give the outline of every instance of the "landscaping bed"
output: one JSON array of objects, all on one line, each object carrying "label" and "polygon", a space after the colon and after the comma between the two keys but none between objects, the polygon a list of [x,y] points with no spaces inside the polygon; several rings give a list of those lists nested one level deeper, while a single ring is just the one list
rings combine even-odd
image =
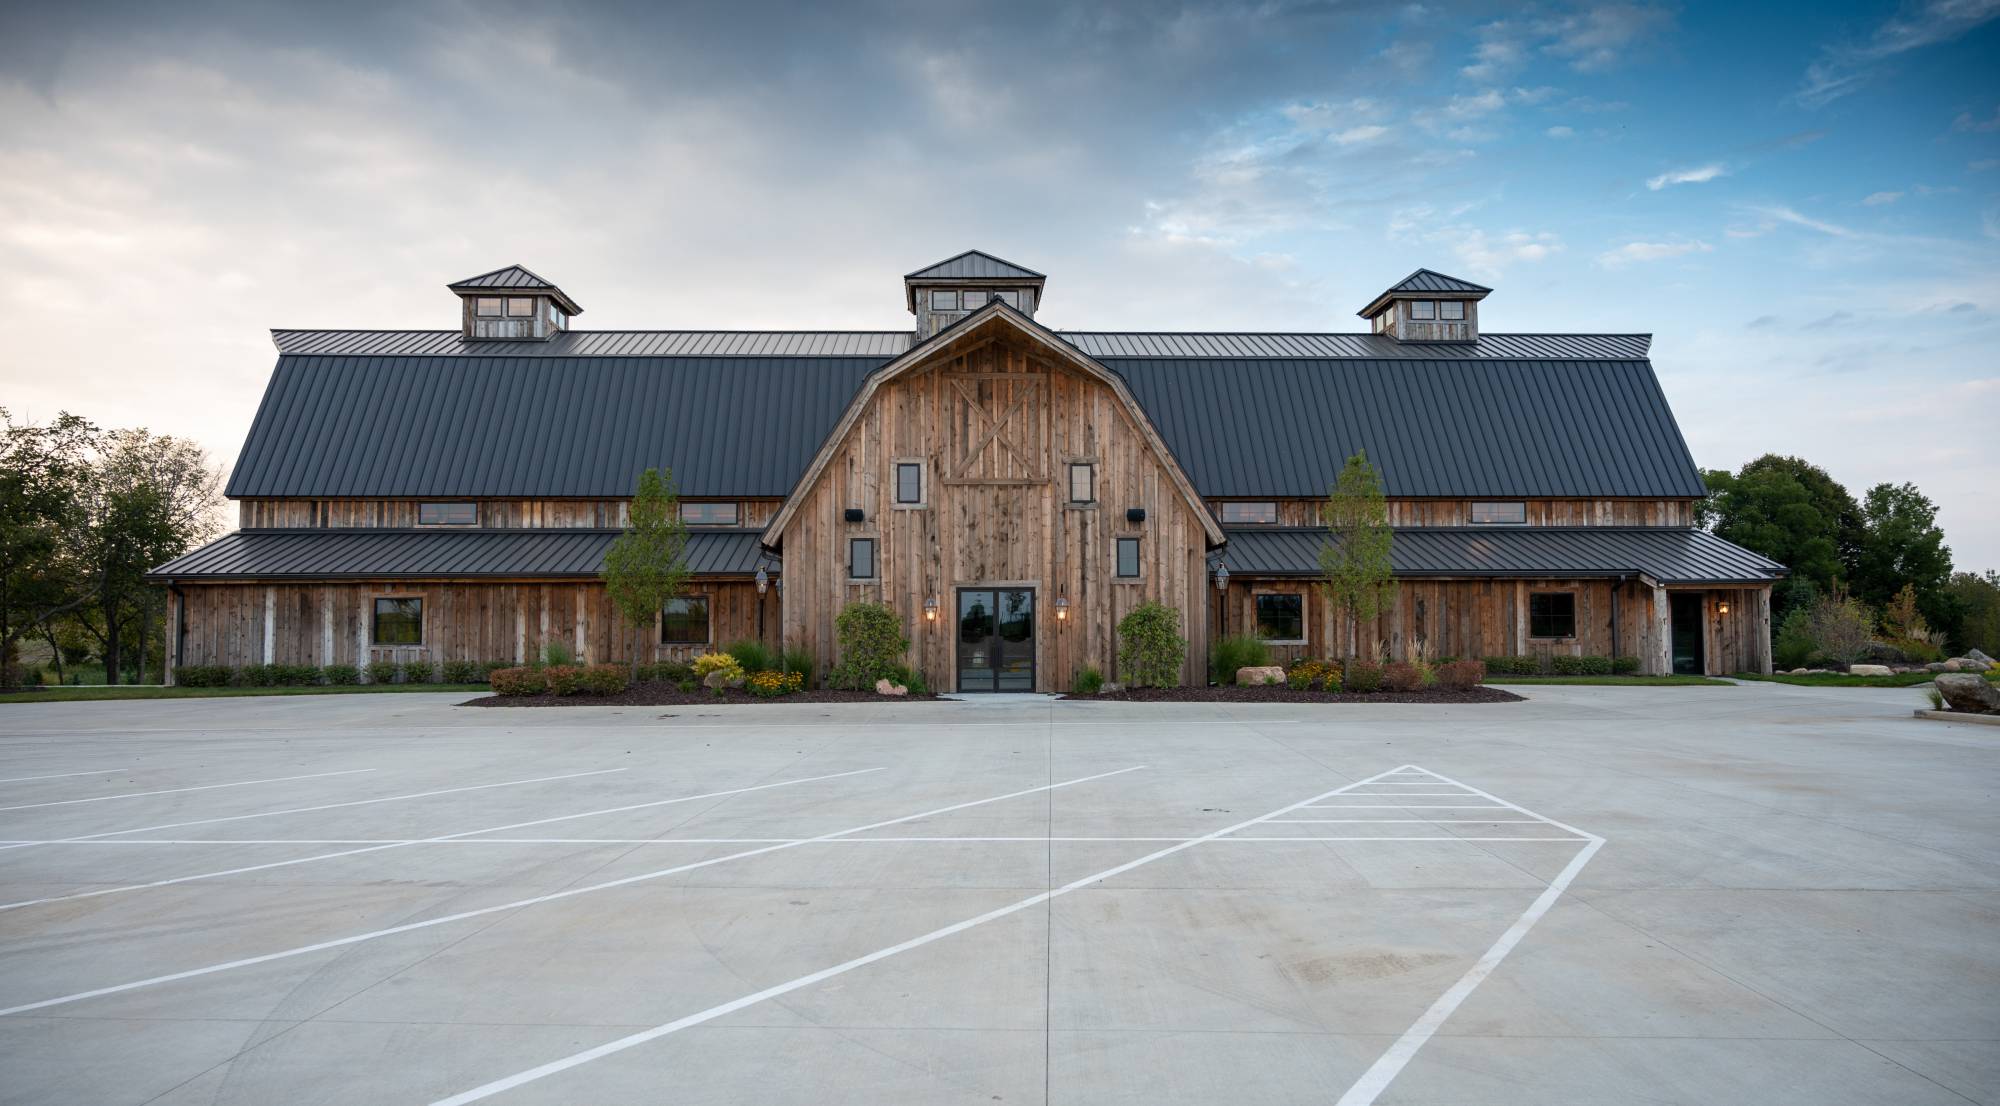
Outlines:
[{"label": "landscaping bed", "polygon": [[0,690],[0,704],[18,703],[280,696],[333,695],[403,693],[476,693],[490,690],[486,684],[363,684],[359,685],[245,686],[200,687],[145,685],[64,685]]},{"label": "landscaping bed", "polygon": [[1525,701],[1521,696],[1492,687],[1433,687],[1418,691],[1353,693],[1295,689],[1281,684],[1271,685],[1127,688],[1116,691],[1060,696],[1067,700],[1122,702],[1203,702],[1356,704],[1385,703],[1446,704],[1504,703]]},{"label": "landscaping bed", "polygon": [[895,703],[937,701],[938,697],[931,694],[882,695],[872,691],[809,689],[773,696],[757,696],[739,688],[725,688],[719,692],[702,688],[686,691],[676,683],[660,681],[641,681],[613,694],[584,694],[487,695],[460,705],[488,707],[647,706],[680,706],[843,703]]}]

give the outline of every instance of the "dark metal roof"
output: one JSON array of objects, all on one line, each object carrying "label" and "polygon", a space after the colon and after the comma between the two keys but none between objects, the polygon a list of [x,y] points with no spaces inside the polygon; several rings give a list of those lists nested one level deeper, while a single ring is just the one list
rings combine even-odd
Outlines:
[{"label": "dark metal roof", "polygon": [[[1664,584],[1766,584],[1785,575],[1783,566],[1702,530],[1686,528],[1490,527],[1422,528],[1396,528],[1391,562],[1398,577],[1448,576],[1574,578],[1645,574]],[[1318,551],[1331,540],[1325,528],[1231,528],[1222,558],[1233,576],[1319,576]]]},{"label": "dark metal roof", "polygon": [[1046,279],[1044,274],[977,250],[968,250],[958,255],[907,274],[905,280],[984,279],[1023,279],[1041,281]]},{"label": "dark metal roof", "polygon": [[482,291],[537,291],[551,294],[568,315],[582,314],[583,309],[555,284],[519,265],[510,265],[447,285],[453,292]]},{"label": "dark metal roof", "polygon": [[1121,375],[1203,496],[1323,496],[1350,455],[1365,448],[1391,496],[1543,496],[1700,497],[1706,490],[1649,363],[1643,360],[1563,361],[1488,360],[1435,357],[1390,359],[1295,359],[1133,358],[1105,362]]},{"label": "dark metal roof", "polygon": [[[241,530],[224,536],[151,571],[150,578],[177,581],[304,578],[323,579],[423,579],[505,577],[596,578],[602,566],[604,554],[619,530],[538,528],[465,530],[345,529]],[[752,575],[764,560],[759,529],[691,529],[684,555],[690,570],[697,575]]]},{"label": "dark metal roof", "polygon": [[776,497],[786,495],[867,374],[889,360],[882,357],[631,357],[469,356],[388,357],[281,356],[225,493],[230,496],[473,496],[614,497],[630,495],[641,470],[670,466],[682,494],[713,497]]},{"label": "dark metal roof", "polygon": [[[542,342],[466,341],[459,330],[394,331],[279,329],[270,332],[280,353],[313,355],[534,357],[661,356],[692,357],[740,356],[787,357],[866,356],[895,357],[909,350],[915,338],[910,331],[567,331]],[[1382,335],[1344,333],[1058,332],[1059,337],[1099,360],[1120,357],[1379,358],[1433,358],[1436,347],[1401,343]],[[1507,334],[1483,333],[1475,343],[1454,344],[1449,351],[1454,358],[1561,360],[1642,359],[1649,354],[1650,334]]]},{"label": "dark metal roof", "polygon": [[1412,294],[1441,294],[1451,298],[1483,299],[1492,289],[1427,269],[1421,268],[1379,294],[1356,314],[1368,319],[1380,313],[1392,299]]}]

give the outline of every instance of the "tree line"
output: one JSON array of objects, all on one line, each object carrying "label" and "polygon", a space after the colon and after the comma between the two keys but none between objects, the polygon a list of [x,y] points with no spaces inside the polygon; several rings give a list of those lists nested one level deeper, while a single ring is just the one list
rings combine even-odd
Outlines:
[{"label": "tree line", "polygon": [[141,682],[160,673],[167,639],[164,590],[143,581],[143,574],[223,531],[222,473],[194,442],[141,429],[106,429],[66,411],[47,423],[17,422],[10,411],[0,407],[0,685],[39,682],[40,674],[22,663],[24,646],[43,645],[57,674],[99,661],[106,683]]}]

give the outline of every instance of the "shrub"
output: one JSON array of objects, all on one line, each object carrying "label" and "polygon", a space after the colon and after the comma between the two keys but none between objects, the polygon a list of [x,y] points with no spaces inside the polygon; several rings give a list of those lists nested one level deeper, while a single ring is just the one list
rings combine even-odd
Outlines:
[{"label": "shrub", "polygon": [[518,666],[516,661],[492,661],[480,662],[482,679],[489,678],[493,672]]},{"label": "shrub", "polygon": [[753,639],[745,639],[730,644],[723,650],[735,659],[746,674],[779,669],[778,653],[761,642]]},{"label": "shrub", "polygon": [[495,693],[504,696],[523,696],[540,694],[548,688],[543,671],[535,668],[522,666],[498,669],[489,674],[489,681]]},{"label": "shrub", "polygon": [[1071,692],[1080,695],[1092,695],[1100,693],[1105,682],[1102,672],[1093,665],[1084,665],[1073,678]]},{"label": "shrub", "polygon": [[1424,685],[1424,674],[1417,665],[1406,662],[1394,662],[1382,668],[1381,685],[1391,692],[1414,692],[1422,689]]},{"label": "shrub", "polygon": [[1611,675],[1615,666],[1611,657],[1597,655],[1589,655],[1582,658],[1585,675]]},{"label": "shrub", "polygon": [[750,694],[765,698],[773,698],[794,693],[803,688],[803,674],[772,669],[764,669],[753,674],[747,679],[745,687]]},{"label": "shrub", "polygon": [[629,686],[626,666],[611,664],[596,664],[581,670],[580,683],[584,692],[595,695],[614,695],[624,691]]},{"label": "shrub", "polygon": [[345,664],[325,665],[320,670],[322,678],[327,685],[342,686],[358,685],[360,681],[360,671],[357,666]]},{"label": "shrub", "polygon": [[1866,608],[1860,601],[1837,591],[1831,595],[1821,597],[1807,606],[1807,632],[1813,642],[1816,653],[1841,664],[1851,664],[1867,655],[1873,628],[1873,620]]},{"label": "shrub", "polygon": [[1516,656],[1490,656],[1483,658],[1483,663],[1488,673],[1514,675],[1533,675],[1541,672],[1541,660],[1535,656]]},{"label": "shrub", "polygon": [[306,686],[318,684],[320,676],[319,666],[311,665],[278,664],[272,666],[272,681],[279,686]]},{"label": "shrub", "polygon": [[1264,641],[1252,635],[1232,635],[1219,638],[1211,648],[1210,673],[1213,682],[1224,685],[1233,684],[1240,668],[1267,666],[1271,664],[1270,650]]},{"label": "shrub", "polygon": [[1550,666],[1553,673],[1557,675],[1568,676],[1580,675],[1585,674],[1584,657],[1565,654],[1557,654],[1551,657]]},{"label": "shrub", "polygon": [[903,631],[901,619],[891,607],[882,603],[861,602],[848,604],[836,619],[838,659],[827,680],[827,686],[857,690],[872,690],[878,680],[891,677],[909,647],[910,641]]},{"label": "shrub", "polygon": [[1180,612],[1154,601],[1146,601],[1133,608],[1116,626],[1119,638],[1118,659],[1121,673],[1127,683],[1136,686],[1164,687],[1179,685],[1182,665],[1186,656],[1187,641],[1180,635]]},{"label": "shrub", "polygon": [[565,641],[551,639],[542,645],[539,656],[539,663],[544,666],[572,666],[576,663],[573,651]]},{"label": "shrub", "polygon": [[442,681],[447,684],[472,684],[480,682],[486,675],[484,666],[480,662],[466,661],[445,661],[442,666]]},{"label": "shrub", "polygon": [[782,672],[798,674],[801,678],[801,688],[810,685],[816,666],[816,658],[810,649],[802,647],[785,648],[781,653],[777,667]]},{"label": "shrub", "polygon": [[392,661],[373,661],[366,665],[365,669],[369,683],[386,684],[394,682],[401,667]]},{"label": "shrub", "polygon": [[885,677],[891,684],[903,686],[909,694],[921,696],[931,694],[927,682],[920,671],[900,664],[893,667]]},{"label": "shrub", "polygon": [[1638,657],[1630,656],[1620,656],[1612,658],[1612,673],[1620,675],[1629,675],[1636,674],[1640,668],[1640,661]]},{"label": "shrub", "polygon": [[193,687],[221,687],[230,683],[233,673],[229,667],[220,665],[184,665],[175,669],[175,681],[178,686]]},{"label": "shrub", "polygon": [[[1338,689],[1338,666],[1311,659],[1295,662],[1287,672],[1286,682],[1292,689],[1302,691],[1319,689],[1323,690]],[[1329,676],[1333,680],[1333,689],[1328,686]]]},{"label": "shrub", "polygon": [[241,686],[264,687],[275,686],[277,677],[276,665],[253,664],[239,667],[235,673],[235,683]]},{"label": "shrub", "polygon": [[1343,689],[1348,692],[1361,694],[1372,693],[1381,690],[1384,682],[1385,672],[1382,666],[1370,663],[1357,661],[1346,669],[1343,675]]},{"label": "shrub", "polygon": [[408,662],[402,665],[401,669],[403,682],[411,684],[428,684],[434,682],[435,674],[435,665],[433,661],[427,659]]},{"label": "shrub", "polygon": [[542,673],[550,692],[560,697],[575,694],[584,689],[584,669],[575,665],[552,665],[544,666]]},{"label": "shrub", "polygon": [[663,682],[678,685],[694,683],[692,667],[688,663],[679,661],[665,661],[640,666],[639,677],[641,681]]},{"label": "shrub", "polygon": [[1436,671],[1436,678],[1439,685],[1450,688],[1469,688],[1483,683],[1485,678],[1485,665],[1477,660],[1468,659],[1453,661],[1439,665]]},{"label": "shrub", "polygon": [[744,673],[741,666],[735,658],[726,653],[707,653],[696,658],[691,665],[691,675],[699,682],[704,682],[711,673],[722,672],[730,682],[743,678]]}]

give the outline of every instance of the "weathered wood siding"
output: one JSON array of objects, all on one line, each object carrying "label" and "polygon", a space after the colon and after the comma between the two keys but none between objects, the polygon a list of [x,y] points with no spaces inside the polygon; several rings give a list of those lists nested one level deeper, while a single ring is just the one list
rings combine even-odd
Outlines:
[{"label": "weathered wood siding", "polygon": [[[938,690],[956,687],[956,589],[980,585],[1016,585],[1037,589],[1037,687],[1044,691],[1066,690],[1076,670],[1089,663],[1116,680],[1115,623],[1141,601],[1158,600],[1181,611],[1190,647],[1184,679],[1200,678],[1205,658],[1205,533],[1193,506],[1179,494],[1166,468],[1109,386],[1000,339],[901,375],[881,388],[843,439],[784,534],[784,642],[811,647],[823,666],[835,660],[834,618],[848,602],[882,600],[901,613],[913,643],[910,660]],[[925,464],[925,504],[913,508],[895,504],[894,464],[911,459]],[[849,581],[847,541],[869,536],[879,540],[879,579]],[[1097,503],[1068,504],[1067,464],[1076,460],[1097,463]],[[1141,576],[1131,582],[1115,579],[1115,538],[1141,537]],[[925,600],[938,601],[937,621],[923,619]],[[1068,619],[1054,618],[1058,597],[1069,599]],[[1128,508],[1144,508],[1144,522],[1127,522]],[[848,508],[862,509],[865,521],[846,522]]]},{"label": "weathered wood siding", "polygon": [[[428,497],[421,499],[244,499],[239,501],[239,525],[244,528],[408,528],[417,526],[418,505],[423,502],[479,502],[481,528],[620,528],[626,524],[627,499],[481,499],[474,497]],[[686,502],[737,502],[739,509],[738,527],[759,527],[767,524],[782,502],[776,499],[714,500],[689,497]],[[445,531],[458,527],[434,527]]]},{"label": "weathered wood siding", "polygon": [[[183,585],[187,625],[178,663],[202,665],[291,664],[365,664],[374,660],[522,660],[534,656],[545,642],[562,641],[588,664],[629,660],[629,638],[601,583],[585,581],[552,583],[426,582],[380,582]],[[750,582],[718,582],[695,585],[689,592],[710,597],[711,645],[659,645],[657,624],[647,632],[642,660],[682,659],[742,639],[759,637],[758,607],[762,602],[766,640],[776,644],[777,595],[760,596]],[[377,646],[370,643],[374,598],[410,595],[424,599],[424,640],[420,646]]]},{"label": "weathered wood siding", "polygon": [[[1694,501],[1684,499],[1546,498],[1525,500],[1527,526],[1692,526]],[[1441,498],[1392,498],[1386,502],[1392,526],[1468,526],[1470,504],[1492,500]],[[1277,502],[1279,526],[1320,526],[1324,498],[1278,498]],[[1210,508],[1220,518],[1223,499],[1210,499]],[[1494,529],[1507,529],[1508,525],[1496,525]]]}]

